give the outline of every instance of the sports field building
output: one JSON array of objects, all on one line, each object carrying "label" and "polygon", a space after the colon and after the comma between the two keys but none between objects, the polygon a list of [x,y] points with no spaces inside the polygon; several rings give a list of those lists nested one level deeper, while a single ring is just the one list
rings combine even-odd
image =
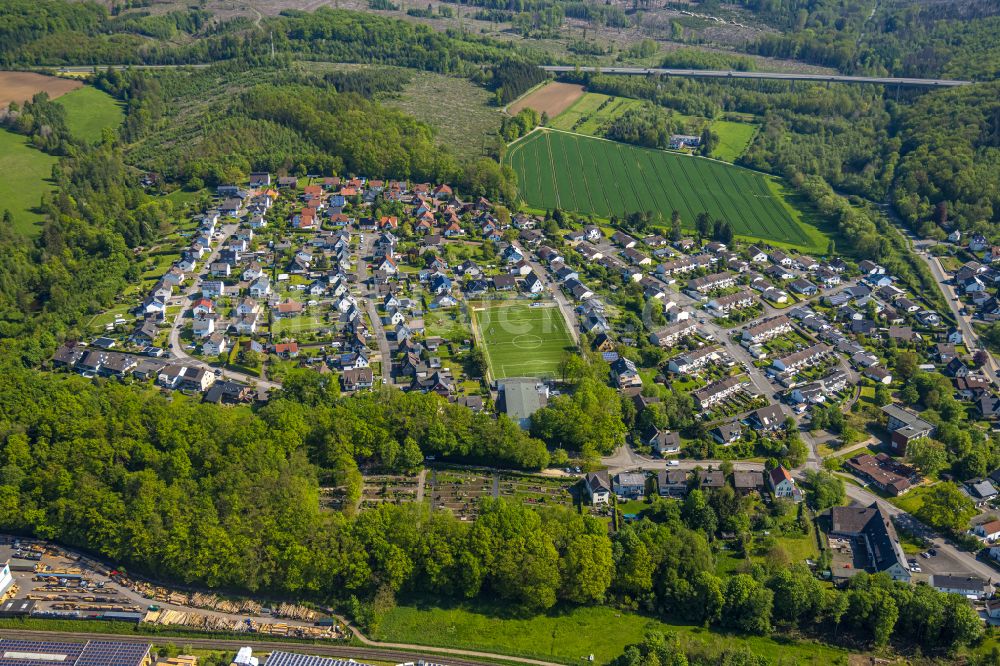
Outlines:
[{"label": "sports field building", "polygon": [[147,643],[132,643],[116,641],[89,641],[80,643],[0,639],[0,666],[38,666],[56,664],[63,666],[148,666],[151,662],[151,645]]},{"label": "sports field building", "polygon": [[522,428],[526,430],[530,427],[531,417],[536,411],[547,404],[548,390],[544,382],[536,378],[506,378],[498,382],[499,399],[498,403],[501,410]]}]

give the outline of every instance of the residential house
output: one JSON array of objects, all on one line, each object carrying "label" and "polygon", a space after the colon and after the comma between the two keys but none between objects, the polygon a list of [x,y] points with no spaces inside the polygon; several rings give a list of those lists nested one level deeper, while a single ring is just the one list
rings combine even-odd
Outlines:
[{"label": "residential house", "polygon": [[843,506],[833,507],[830,511],[830,537],[845,539],[852,543],[852,550],[854,557],[850,571],[835,571],[834,575],[848,577],[853,575],[857,567],[872,573],[885,573],[895,580],[910,583],[911,576],[906,557],[890,518],[882,512],[876,502],[867,507],[849,507]]},{"label": "residential house", "polygon": [[932,437],[935,432],[935,427],[918,416],[895,404],[890,404],[882,407],[882,411],[887,417],[887,430],[891,433],[890,446],[897,455],[905,455],[906,447],[909,442],[919,438]]},{"label": "residential house", "polygon": [[745,328],[742,334],[742,339],[745,343],[760,344],[779,336],[792,331],[791,320],[785,315],[780,315],[768,319],[762,320]]},{"label": "residential house", "polygon": [[691,393],[696,405],[700,410],[708,409],[718,403],[744,390],[747,384],[745,378],[741,376],[730,376],[712,383]]},{"label": "residential house", "polygon": [[784,466],[780,465],[768,472],[768,480],[770,488],[776,497],[792,499],[793,501],[798,502],[802,500],[802,494],[788,470]]},{"label": "residential house", "polygon": [[932,574],[930,578],[930,586],[940,592],[958,594],[969,599],[981,600],[990,592],[990,586],[988,582],[974,576]]},{"label": "residential house", "polygon": [[762,432],[772,432],[783,428],[785,424],[785,417],[779,405],[773,404],[758,409],[750,413],[747,418],[750,425],[753,429]]},{"label": "residential house", "polygon": [[613,491],[617,496],[628,499],[640,499],[645,496],[646,477],[644,473],[624,472],[615,475],[612,480]]},{"label": "residential house", "polygon": [[226,352],[229,347],[229,342],[225,335],[216,331],[208,337],[203,344],[202,350],[204,355],[212,357],[221,355]]},{"label": "residential house", "polygon": [[653,435],[646,440],[646,444],[652,447],[655,452],[662,456],[680,453],[681,441],[678,433],[667,430],[656,430]]},{"label": "residential house", "polygon": [[721,424],[712,429],[709,433],[715,442],[724,446],[729,446],[742,438],[742,428],[738,421]]},{"label": "residential house", "polygon": [[688,491],[688,472],[676,469],[658,470],[657,477],[659,495],[666,497],[682,497],[686,495]]},{"label": "residential house", "polygon": [[342,390],[350,392],[373,387],[373,371],[371,367],[350,368],[343,372],[341,376]]},{"label": "residential house", "polygon": [[584,487],[592,505],[595,506],[609,503],[612,489],[608,474],[604,469],[597,472],[588,473],[584,479]]},{"label": "residential house", "polygon": [[620,388],[642,387],[642,381],[635,364],[632,360],[619,356],[619,358],[611,364],[610,369],[611,375],[616,384]]},{"label": "residential house", "polygon": [[919,477],[914,469],[896,460],[884,453],[880,453],[876,455],[862,454],[851,458],[844,464],[852,473],[883,492],[893,496],[898,496],[907,492]]},{"label": "residential house", "polygon": [[657,330],[650,335],[650,341],[655,345],[663,347],[671,347],[675,345],[682,339],[695,334],[697,331],[697,326],[693,320],[689,320],[680,321]]}]

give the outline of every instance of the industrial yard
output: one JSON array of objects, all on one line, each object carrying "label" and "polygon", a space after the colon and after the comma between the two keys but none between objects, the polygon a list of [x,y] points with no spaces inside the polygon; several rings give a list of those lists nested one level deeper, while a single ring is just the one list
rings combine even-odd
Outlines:
[{"label": "industrial yard", "polygon": [[163,587],[113,568],[94,559],[42,541],[0,535],[0,563],[8,562],[13,582],[0,597],[0,618],[22,617],[146,623],[182,627],[198,630],[335,640],[344,636],[338,622],[315,610],[295,604],[277,603],[268,606],[255,599],[225,597],[215,594]]}]

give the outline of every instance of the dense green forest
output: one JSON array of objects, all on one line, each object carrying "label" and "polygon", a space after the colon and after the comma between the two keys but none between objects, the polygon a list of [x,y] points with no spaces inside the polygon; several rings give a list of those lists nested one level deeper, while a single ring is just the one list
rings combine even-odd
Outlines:
[{"label": "dense green forest", "polygon": [[835,68],[845,73],[954,78],[990,80],[1000,75],[1000,48],[995,39],[1000,21],[1000,5],[990,0],[944,0],[930,3],[908,0],[878,4],[872,14],[872,3],[861,0],[739,0],[741,4],[781,31],[765,35],[747,46],[751,52],[772,57],[798,59]]},{"label": "dense green forest", "polygon": [[899,110],[899,135],[902,139],[900,160],[893,190],[893,202],[900,214],[926,236],[943,237],[942,226],[982,233],[991,238],[997,238],[997,226],[1000,222],[1000,83],[994,82],[923,96]]}]

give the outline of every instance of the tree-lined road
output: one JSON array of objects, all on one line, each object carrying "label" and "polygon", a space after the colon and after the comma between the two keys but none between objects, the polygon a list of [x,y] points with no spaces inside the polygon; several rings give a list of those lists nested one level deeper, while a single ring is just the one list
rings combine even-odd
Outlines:
[{"label": "tree-lined road", "polygon": [[648,75],[652,74],[669,76],[705,78],[774,80],[861,84],[873,84],[878,85],[935,88],[942,88],[971,85],[973,81],[944,79],[929,79],[902,77],[874,77],[839,75],[778,72],[759,72],[728,70],[714,70],[624,67],[610,67],[606,68],[565,66],[541,66],[544,70],[554,73],[590,72],[599,71],[604,74],[621,75]]}]

